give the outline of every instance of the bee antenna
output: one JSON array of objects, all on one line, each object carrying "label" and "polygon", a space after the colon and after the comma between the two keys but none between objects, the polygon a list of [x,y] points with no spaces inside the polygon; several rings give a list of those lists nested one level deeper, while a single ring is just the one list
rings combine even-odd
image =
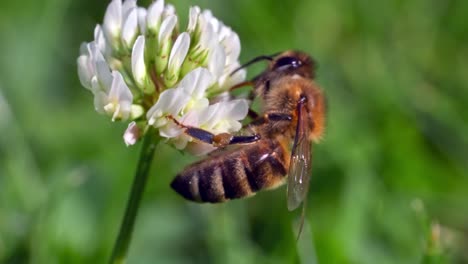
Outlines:
[{"label": "bee antenna", "polygon": [[267,61],[272,61],[274,56],[277,54],[273,54],[275,55],[266,56],[268,55],[262,55],[255,58],[254,58],[246,63],[242,65],[233,71],[230,75],[231,76],[233,75],[240,70],[249,66],[260,61],[269,60]]}]

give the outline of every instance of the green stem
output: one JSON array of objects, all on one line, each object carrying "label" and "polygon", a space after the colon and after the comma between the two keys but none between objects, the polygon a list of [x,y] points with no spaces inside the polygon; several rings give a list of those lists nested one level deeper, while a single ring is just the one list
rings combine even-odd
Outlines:
[{"label": "green stem", "polygon": [[137,169],[135,175],[129,199],[128,200],[125,213],[117,239],[115,243],[112,255],[109,263],[114,264],[120,264],[125,262],[133,231],[135,221],[148,176],[157,143],[159,142],[159,138],[151,127],[146,133],[145,137],[144,137]]}]

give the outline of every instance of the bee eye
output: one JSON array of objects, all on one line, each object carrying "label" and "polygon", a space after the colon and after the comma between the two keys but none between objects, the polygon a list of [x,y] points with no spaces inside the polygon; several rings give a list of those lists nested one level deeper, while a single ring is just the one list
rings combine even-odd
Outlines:
[{"label": "bee eye", "polygon": [[284,57],[277,60],[274,67],[275,69],[282,68],[290,68],[288,67],[297,68],[301,66],[302,66],[302,62],[297,58],[293,57]]}]

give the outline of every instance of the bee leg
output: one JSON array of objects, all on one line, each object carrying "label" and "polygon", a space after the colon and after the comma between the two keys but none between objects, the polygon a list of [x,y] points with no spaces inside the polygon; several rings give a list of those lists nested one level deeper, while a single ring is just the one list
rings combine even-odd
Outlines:
[{"label": "bee leg", "polygon": [[203,142],[207,143],[219,148],[225,147],[232,144],[243,144],[252,143],[259,140],[261,137],[257,134],[246,136],[234,136],[230,133],[226,133],[214,134],[205,130],[199,128],[191,127],[186,127],[184,132],[188,135]]},{"label": "bee leg", "polygon": [[261,139],[260,135],[256,134],[248,136],[233,136],[230,140],[229,144],[243,144],[252,143],[257,141]]},{"label": "bee leg", "polygon": [[187,127],[184,132],[188,135],[203,142],[213,145],[215,147],[222,148],[228,145],[237,144],[246,144],[255,142],[260,140],[260,135],[256,134],[247,136],[234,136],[230,133],[226,133],[214,134],[205,130],[199,128],[191,127]]},{"label": "bee leg", "polygon": [[219,148],[225,147],[232,144],[243,144],[252,143],[260,139],[260,135],[256,134],[247,136],[235,136],[229,133],[214,134],[210,132],[203,129],[184,125],[171,116],[167,117],[172,120],[177,125],[183,128],[185,128],[184,133],[198,140],[212,145]]}]

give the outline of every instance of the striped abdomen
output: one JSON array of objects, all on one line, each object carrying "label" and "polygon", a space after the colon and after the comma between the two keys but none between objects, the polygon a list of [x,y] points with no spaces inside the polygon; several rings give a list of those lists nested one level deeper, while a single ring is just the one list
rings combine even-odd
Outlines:
[{"label": "striped abdomen", "polygon": [[289,153],[283,144],[275,140],[261,140],[254,144],[241,147],[233,151],[218,154],[196,163],[189,166],[176,177],[171,184],[172,188],[187,199],[200,202],[209,202],[213,203],[222,202],[231,199],[240,198],[252,195],[259,190],[277,187],[284,182],[284,177],[289,167]]}]

